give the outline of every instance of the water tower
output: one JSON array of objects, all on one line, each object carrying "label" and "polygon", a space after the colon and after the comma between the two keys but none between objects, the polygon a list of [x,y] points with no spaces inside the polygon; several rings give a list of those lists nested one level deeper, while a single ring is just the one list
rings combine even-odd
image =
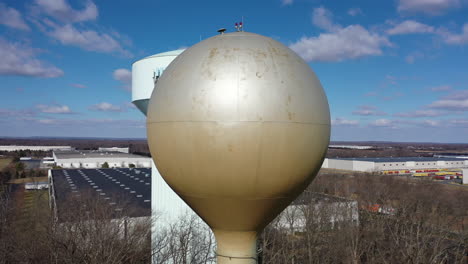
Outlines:
[{"label": "water tower", "polygon": [[[156,232],[169,228],[171,224],[176,223],[181,216],[191,215],[195,215],[191,209],[167,184],[163,179],[153,161],[152,164],[152,184],[151,188],[152,214],[152,219],[156,219],[152,231],[152,239],[154,243]],[[132,66],[132,102],[145,116],[147,112],[148,103],[154,88],[159,79],[166,68],[183,50],[175,50],[150,56],[137,61]]]},{"label": "water tower", "polygon": [[147,135],[151,153],[162,176],[169,185],[212,229],[216,237],[218,263],[256,263],[256,239],[261,230],[300,194],[311,182],[320,168],[328,146],[330,134],[330,119],[328,102],[319,80],[311,69],[296,53],[277,41],[260,35],[244,32],[234,32],[213,37],[203,41],[184,51],[168,66],[158,82],[149,102],[147,112]]}]

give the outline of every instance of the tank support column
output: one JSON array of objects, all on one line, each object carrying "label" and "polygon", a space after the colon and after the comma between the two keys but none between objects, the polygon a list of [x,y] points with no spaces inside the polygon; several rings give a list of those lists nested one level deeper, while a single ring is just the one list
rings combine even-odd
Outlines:
[{"label": "tank support column", "polygon": [[213,229],[217,242],[217,249],[216,253],[217,257],[217,264],[257,264],[257,255],[256,251],[257,241],[257,232],[246,232],[228,231],[224,231]]}]

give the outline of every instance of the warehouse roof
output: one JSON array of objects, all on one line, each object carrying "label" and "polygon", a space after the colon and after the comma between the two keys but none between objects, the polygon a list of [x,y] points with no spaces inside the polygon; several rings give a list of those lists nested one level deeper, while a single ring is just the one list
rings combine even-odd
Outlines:
[{"label": "warehouse roof", "polygon": [[117,210],[130,206],[137,210],[125,211],[125,213],[132,217],[147,216],[151,215],[151,169],[147,168],[114,168],[112,169],[60,169],[51,171],[53,180],[55,199],[60,219],[60,212],[67,209],[67,200],[83,195],[90,195],[94,199],[100,199],[112,206]]},{"label": "warehouse roof", "polygon": [[347,160],[366,161],[380,163],[401,162],[407,162],[411,161],[420,162],[427,162],[448,161],[463,161],[465,160],[460,158],[440,157],[384,157],[380,158],[331,158],[329,159]]},{"label": "warehouse roof", "polygon": [[132,154],[115,151],[108,151],[88,150],[61,150],[57,151],[54,151],[55,157],[58,159],[74,159],[81,158],[79,159],[86,158],[105,158],[109,157],[116,158],[148,158],[150,157],[146,157]]}]

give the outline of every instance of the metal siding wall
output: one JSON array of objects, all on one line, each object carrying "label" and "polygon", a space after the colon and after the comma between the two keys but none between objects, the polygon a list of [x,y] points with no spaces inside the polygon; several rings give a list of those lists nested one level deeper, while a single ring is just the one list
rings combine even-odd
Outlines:
[{"label": "metal siding wall", "polygon": [[328,168],[338,169],[345,170],[353,170],[353,161],[351,160],[344,160],[332,159],[328,159]]},{"label": "metal siding wall", "polygon": [[322,165],[322,168],[329,168],[329,162],[328,164],[329,159],[327,158],[325,158]]},{"label": "metal siding wall", "polygon": [[[170,229],[171,224],[177,224],[178,220],[183,217],[189,217],[192,215],[198,217],[192,209],[169,187],[160,174],[155,165],[154,161],[151,161],[152,174],[151,191],[152,223],[153,221],[152,230],[152,244],[158,243],[156,242],[157,236],[161,231]],[[152,264],[159,264],[154,258],[152,260]],[[175,263],[171,258],[167,263]],[[205,223],[202,219],[201,223]],[[210,231],[210,235],[213,236]]]},{"label": "metal siding wall", "polygon": [[368,172],[373,171],[377,168],[375,168],[375,164],[374,162],[362,161],[353,161],[353,170],[356,171],[364,171]]}]

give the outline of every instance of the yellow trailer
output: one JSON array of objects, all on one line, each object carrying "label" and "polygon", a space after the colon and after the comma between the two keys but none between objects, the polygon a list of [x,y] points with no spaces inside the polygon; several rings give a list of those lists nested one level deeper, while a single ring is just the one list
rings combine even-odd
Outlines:
[{"label": "yellow trailer", "polygon": [[430,175],[427,173],[414,173],[413,176],[416,177],[425,177]]}]

